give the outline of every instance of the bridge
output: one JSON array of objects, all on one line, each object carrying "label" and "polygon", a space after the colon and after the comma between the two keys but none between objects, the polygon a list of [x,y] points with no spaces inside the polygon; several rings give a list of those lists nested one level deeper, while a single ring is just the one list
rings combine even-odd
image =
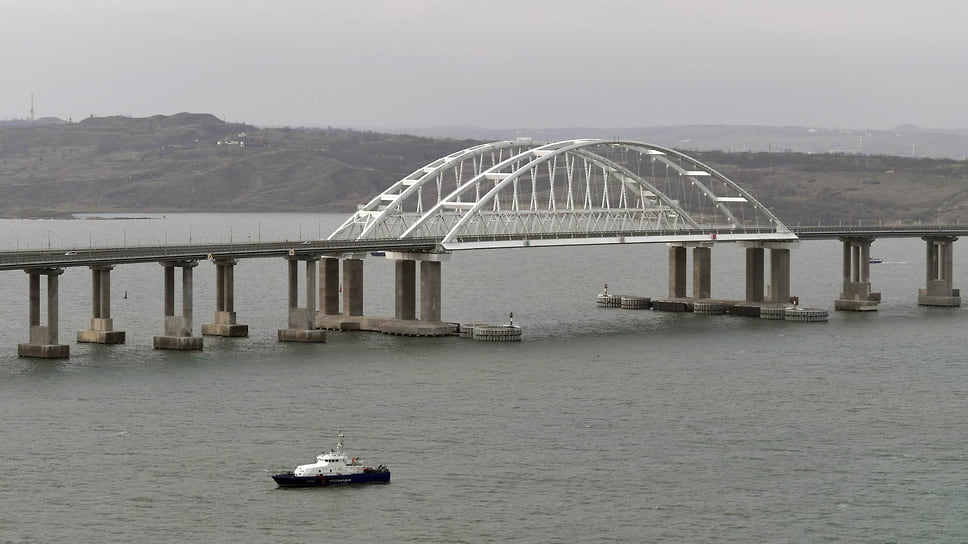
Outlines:
[{"label": "bridge", "polygon": [[[922,237],[927,243],[926,288],[919,293],[919,305],[960,306],[959,291],[952,288],[952,245],[968,228],[955,226],[846,226],[788,227],[741,186],[702,162],[672,149],[635,141],[579,139],[545,144],[521,139],[477,145],[442,157],[400,179],[359,208],[325,240],[107,248],[72,251],[0,251],[0,270],[25,270],[29,277],[30,341],[17,347],[22,356],[67,357],[69,346],[58,343],[57,279],[67,268],[83,266],[92,270],[92,316],[89,329],[78,333],[78,342],[123,343],[125,332],[114,330],[110,312],[110,273],[116,265],[154,261],[164,265],[165,333],[154,338],[155,348],[202,349],[202,338],[193,335],[192,270],[205,259],[216,265],[216,306],[214,323],[202,325],[202,335],[246,336],[249,328],[236,322],[234,307],[234,266],[247,258],[285,258],[289,264],[289,328],[279,330],[279,341],[325,341],[325,330],[365,329],[394,334],[438,335],[452,333],[454,325],[440,320],[440,266],[453,251],[581,245],[660,243],[669,246],[669,299],[711,299],[711,246],[728,243],[746,251],[746,304],[786,304],[790,299],[790,251],[802,240],[840,240],[843,244],[844,289],[834,306],[840,310],[874,310],[880,294],[871,292],[869,272],[870,244],[878,237]],[[364,317],[362,311],[363,257],[376,251],[395,261],[395,314],[393,318]],[[47,279],[47,324],[40,325],[41,276]],[[175,315],[175,268],[181,269],[182,314]],[[300,262],[305,269],[306,301],[301,307],[297,299]],[[687,297],[687,251],[692,250],[692,295]],[[417,319],[417,262],[420,266],[420,313]],[[764,275],[769,261],[770,293],[766,293]]]},{"label": "bridge", "polygon": [[794,241],[797,237],[764,206],[735,182],[699,161],[674,150],[640,142],[591,140],[573,140],[540,145],[527,139],[483,144],[443,157],[401,179],[367,203],[337,229],[328,239],[368,239],[436,237],[446,251],[487,248],[560,245],[705,241]]}]

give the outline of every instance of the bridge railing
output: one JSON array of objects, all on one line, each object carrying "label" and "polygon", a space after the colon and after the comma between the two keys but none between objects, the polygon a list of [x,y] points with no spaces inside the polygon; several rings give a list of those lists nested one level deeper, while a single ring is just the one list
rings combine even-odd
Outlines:
[{"label": "bridge railing", "polygon": [[204,260],[211,256],[215,258],[264,258],[294,256],[320,256],[328,254],[359,253],[374,251],[395,251],[428,252],[437,250],[439,240],[432,238],[420,238],[407,240],[391,239],[376,240],[296,241],[175,245],[108,247],[93,249],[0,251],[0,270],[81,266],[105,264],[120,264],[174,260]]},{"label": "bridge railing", "polygon": [[937,235],[963,236],[968,234],[968,225],[834,225],[796,226],[790,225],[789,227],[800,239],[825,239],[854,236],[891,237],[915,237]]},{"label": "bridge railing", "polygon": [[530,233],[526,235],[518,234],[494,234],[464,235],[458,236],[457,241],[461,243],[510,241],[531,240],[583,239],[591,238],[650,237],[687,236],[728,234],[768,234],[778,232],[775,228],[762,227],[762,228],[722,229],[709,228],[691,229],[682,228],[676,229],[624,230],[581,232]]}]

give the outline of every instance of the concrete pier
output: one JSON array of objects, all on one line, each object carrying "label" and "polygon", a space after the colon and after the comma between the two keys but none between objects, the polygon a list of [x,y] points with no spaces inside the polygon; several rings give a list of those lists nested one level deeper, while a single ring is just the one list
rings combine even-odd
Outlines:
[{"label": "concrete pier", "polygon": [[[368,320],[363,317],[363,261],[365,254],[345,254],[342,260],[334,257],[323,257],[319,275],[320,282],[319,297],[321,307],[316,318],[316,328],[332,330],[372,330],[365,324]],[[340,262],[342,262],[342,276],[340,272]]]},{"label": "concrete pier", "polygon": [[960,296],[960,289],[953,289],[953,242],[957,240],[957,236],[926,236],[922,238],[926,243],[926,288],[919,290],[917,304],[927,306],[957,307],[961,305]]},{"label": "concrete pier", "polygon": [[[385,257],[394,261],[394,295],[395,309],[393,318],[363,317],[363,254],[345,254],[342,263],[342,314],[336,303],[339,284],[329,279],[339,276],[338,260],[332,258],[326,273],[320,272],[321,283],[328,283],[319,290],[320,300],[330,300],[318,314],[316,323],[319,328],[331,330],[360,330],[380,332],[386,334],[412,336],[439,336],[455,334],[458,324],[440,321],[441,311],[441,262],[449,258],[449,254],[396,252],[386,252]],[[420,261],[420,301],[417,300],[417,265]],[[419,319],[416,313],[419,306]]]},{"label": "concrete pier", "polygon": [[[316,285],[317,273],[316,268],[318,257],[311,256],[307,257],[288,257],[288,328],[278,330],[278,340],[289,342],[326,342],[326,331],[316,329],[316,298],[318,294]],[[304,262],[306,283],[305,296],[305,307],[298,307],[298,287],[299,265],[300,261]]]},{"label": "concrete pier", "polygon": [[[790,302],[791,294],[791,265],[790,261],[791,251],[798,244],[789,242],[755,241],[746,241],[737,243],[746,250],[746,302],[755,304],[765,302],[785,304]],[[764,289],[765,249],[770,249],[770,273],[769,296],[765,296]]]},{"label": "concrete pier", "polygon": [[113,331],[113,321],[110,310],[110,276],[113,266],[91,266],[92,276],[92,316],[87,330],[77,332],[77,341],[83,343],[119,344],[125,342],[126,336],[125,331]]},{"label": "concrete pier", "polygon": [[248,336],[248,325],[237,323],[237,317],[234,308],[234,267],[238,263],[238,259],[213,259],[216,269],[216,308],[214,314],[214,323],[202,324],[201,331],[203,336],[242,337]]},{"label": "concrete pier", "polygon": [[746,301],[751,302],[764,302],[764,247],[746,247]]},{"label": "concrete pier", "polygon": [[790,279],[791,275],[790,256],[790,249],[789,244],[779,245],[773,242],[770,246],[771,301],[775,303],[786,303],[790,301],[791,295]]},{"label": "concrete pier", "polygon": [[692,264],[692,299],[697,300],[711,298],[711,252],[712,244],[695,242],[682,244],[669,244],[669,299],[681,299],[687,297],[687,248],[691,246],[693,255]]},{"label": "concrete pier", "polygon": [[711,245],[707,245],[703,244],[693,248],[693,300],[709,299],[711,295]]},{"label": "concrete pier", "polygon": [[686,270],[687,258],[686,247],[682,245],[677,245],[669,244],[669,298],[686,298]]},{"label": "concrete pier", "polygon": [[319,292],[320,314],[324,316],[340,315],[340,262],[339,258],[333,257],[325,257],[321,259],[319,271]]},{"label": "concrete pier", "polygon": [[342,315],[345,317],[359,317],[363,316],[363,257],[348,257],[343,260],[343,273],[342,302],[343,310]]},{"label": "concrete pier", "polygon": [[[165,324],[164,335],[153,337],[153,346],[157,349],[192,350],[203,350],[203,337],[192,336],[193,318],[193,269],[199,262],[195,260],[189,261],[165,261],[160,263],[164,268],[164,308]],[[175,315],[175,287],[174,268],[182,268],[182,315]]]},{"label": "concrete pier", "polygon": [[416,261],[408,259],[402,259],[394,261],[395,271],[395,318],[401,320],[414,320],[416,317]]},{"label": "concrete pier", "polygon": [[[437,336],[454,334],[457,329],[456,324],[441,322],[441,281],[442,261],[449,258],[448,254],[388,252],[385,257],[395,261],[395,319],[381,322],[378,330],[386,334],[417,336]],[[416,264],[419,260],[420,265],[419,282],[420,287],[419,318],[417,318],[417,279]]]},{"label": "concrete pier", "polygon": [[880,293],[871,293],[870,275],[869,271],[870,247],[875,239],[868,237],[845,237],[840,239],[843,245],[843,290],[835,303],[835,310],[848,311],[876,311],[881,298]]},{"label": "concrete pier", "polygon": [[423,260],[420,264],[420,282],[421,288],[420,299],[420,321],[427,322],[440,322],[441,316],[441,262],[433,260]]},{"label": "concrete pier", "polygon": [[[18,355],[22,357],[51,358],[69,358],[69,345],[58,344],[58,326],[59,312],[58,277],[64,272],[64,268],[47,268],[45,269],[29,269],[25,270],[29,278],[29,292],[28,296],[29,310],[29,342],[18,344]],[[47,276],[47,325],[41,325],[40,317],[41,311],[41,287],[40,276]]]}]

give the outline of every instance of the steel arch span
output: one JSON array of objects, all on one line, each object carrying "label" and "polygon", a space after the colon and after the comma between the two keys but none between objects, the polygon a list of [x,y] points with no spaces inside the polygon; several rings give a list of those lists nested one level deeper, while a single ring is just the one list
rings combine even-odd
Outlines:
[{"label": "steel arch span", "polygon": [[741,186],[699,161],[675,150],[641,142],[614,140],[578,139],[545,144],[524,140],[504,141],[474,146],[439,159],[411,173],[362,206],[333,233],[328,239],[381,239],[438,238],[444,250],[553,245],[664,242],[743,241],[795,241],[797,236]]}]

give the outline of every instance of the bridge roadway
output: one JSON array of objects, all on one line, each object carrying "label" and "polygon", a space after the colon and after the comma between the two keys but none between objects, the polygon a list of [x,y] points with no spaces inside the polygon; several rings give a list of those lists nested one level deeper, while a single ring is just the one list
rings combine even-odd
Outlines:
[{"label": "bridge roadway", "polygon": [[378,251],[431,252],[437,248],[438,240],[431,238],[402,240],[373,240],[353,241],[341,240],[263,242],[255,243],[171,245],[159,246],[136,246],[69,250],[32,250],[0,252],[0,270],[21,270],[35,268],[52,268],[125,264],[149,262],[206,260],[210,255],[222,259],[234,259],[296,256],[305,257],[332,254]]},{"label": "bridge roadway", "polygon": [[[210,256],[226,259],[263,258],[294,256],[304,257],[334,254],[379,251],[394,251],[419,253],[439,251],[440,238],[404,239],[286,241],[245,243],[115,247],[71,250],[64,249],[0,251],[0,271],[10,270],[126,264],[149,262],[206,260]],[[854,237],[889,238],[935,236],[968,236],[968,226],[849,226],[824,225],[789,227],[798,240],[832,240]],[[600,237],[600,243],[635,243],[640,236],[652,242],[671,241],[675,239],[713,238],[717,233],[721,242],[731,241],[725,236],[731,233],[725,230],[678,229],[674,230],[623,231],[597,233]],[[582,242],[588,243],[587,233],[572,233],[561,232],[552,234],[533,234],[528,237],[537,246],[550,238],[568,246],[577,238],[583,238]],[[461,243],[473,243],[522,241],[520,235],[466,235],[459,238]],[[747,234],[758,234],[748,229],[740,229]],[[765,228],[764,233],[773,231]]]},{"label": "bridge roadway", "polygon": [[953,236],[957,237],[968,236],[968,226],[935,225],[875,226],[842,226],[825,225],[821,226],[788,226],[800,240],[831,240],[855,237],[884,238],[900,238],[929,236],[934,237]]}]

